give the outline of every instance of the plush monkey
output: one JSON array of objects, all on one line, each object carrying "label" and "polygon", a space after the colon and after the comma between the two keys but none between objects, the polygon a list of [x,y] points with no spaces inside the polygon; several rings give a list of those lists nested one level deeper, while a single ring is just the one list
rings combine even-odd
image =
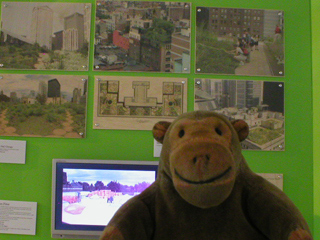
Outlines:
[{"label": "plush monkey", "polygon": [[139,195],[132,198],[121,207],[104,230],[101,240],[311,240],[312,237],[307,224],[302,215],[289,198],[279,189],[250,170],[241,152],[240,142],[248,136],[249,130],[248,126],[243,120],[229,121],[224,117],[213,112],[197,111],[183,114],[171,123],[167,122],[160,122],[154,125],[153,132],[154,138],[163,144],[159,166],[159,171],[157,179],[152,185]]}]

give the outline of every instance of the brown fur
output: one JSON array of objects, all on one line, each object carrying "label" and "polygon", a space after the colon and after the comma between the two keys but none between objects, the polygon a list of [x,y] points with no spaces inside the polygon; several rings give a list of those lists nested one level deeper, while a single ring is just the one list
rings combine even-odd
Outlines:
[{"label": "brown fur", "polygon": [[241,120],[231,122],[217,113],[197,111],[184,114],[179,117],[172,123],[163,123],[156,124],[153,131],[155,139],[163,143],[159,168],[159,174],[157,180],[141,194],[129,200],[125,205],[120,208],[108,225],[101,240],[209,240],[213,239],[226,240],[311,240],[312,238],[306,222],[299,211],[288,197],[276,187],[251,171],[241,153],[240,141],[244,140],[248,135],[249,128],[245,122]]}]

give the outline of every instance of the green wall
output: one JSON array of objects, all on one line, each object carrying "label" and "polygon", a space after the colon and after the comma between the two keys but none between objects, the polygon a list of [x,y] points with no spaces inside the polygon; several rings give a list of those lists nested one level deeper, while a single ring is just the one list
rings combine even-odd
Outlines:
[{"label": "green wall", "polygon": [[312,58],[313,76],[313,129],[314,127],[313,134],[313,143],[314,149],[313,153],[314,165],[314,239],[320,239],[320,189],[319,185],[320,181],[320,148],[319,150],[320,141],[319,137],[320,131],[320,122],[319,124],[320,112],[319,104],[320,98],[320,59],[318,55],[320,48],[320,29],[319,24],[320,18],[319,14],[320,6],[320,1],[314,0],[311,1],[312,11],[312,49],[313,54]]},{"label": "green wall", "polygon": [[[313,194],[313,138],[312,91],[312,77],[310,0],[295,1],[287,0],[258,0],[254,1],[224,0],[204,0],[200,1],[192,0],[192,19],[195,20],[195,6],[221,7],[250,8],[283,10],[285,14],[286,72],[284,77],[258,77],[203,75],[200,77],[209,78],[242,79],[249,80],[285,81],[286,149],[282,152],[245,151],[244,155],[254,171],[270,173],[284,173],[284,190],[299,208],[307,220],[312,230],[319,236],[319,232],[314,225],[314,216],[313,201],[319,200],[319,192],[315,191],[315,198]],[[27,157],[25,165],[11,164],[0,164],[0,200],[34,201],[38,203],[37,232],[35,236],[0,234],[0,239],[11,240],[18,240],[37,239],[46,240],[50,239],[51,201],[51,162],[53,158],[106,159],[133,160],[158,160],[153,157],[153,140],[150,131],[104,130],[93,130],[93,101],[94,75],[106,75],[105,73],[91,71],[93,60],[91,55],[90,64],[90,70],[86,72],[63,72],[59,74],[85,74],[89,76],[89,84],[87,118],[87,130],[85,139],[26,138],[22,137],[0,137],[4,139],[27,140]],[[200,76],[194,73],[194,45],[192,45],[192,68],[190,74],[140,73],[119,73],[113,72],[108,75],[188,77],[189,81],[188,111],[193,110],[193,79]],[[57,72],[47,71],[18,71],[0,70],[0,74],[9,73],[21,74],[30,73],[54,74]],[[320,213],[320,206],[314,206],[319,219]],[[319,173],[315,172],[315,180],[319,182]],[[315,157],[320,154],[315,144]],[[191,39],[195,40],[195,32],[193,31]],[[92,1],[94,10],[96,4]],[[315,132],[319,131],[316,125]],[[317,217],[315,223],[319,224]],[[315,116],[320,113],[315,111]],[[319,61],[313,63],[319,65]],[[317,165],[315,160],[315,170]]]}]

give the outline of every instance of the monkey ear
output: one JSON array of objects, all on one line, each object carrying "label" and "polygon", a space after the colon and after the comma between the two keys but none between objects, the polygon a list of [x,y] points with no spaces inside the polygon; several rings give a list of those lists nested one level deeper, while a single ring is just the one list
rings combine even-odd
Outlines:
[{"label": "monkey ear", "polygon": [[153,136],[155,140],[161,143],[163,143],[164,137],[171,123],[169,122],[163,121],[159,121],[159,122],[155,124],[152,130]]},{"label": "monkey ear", "polygon": [[239,140],[241,142],[246,139],[249,134],[249,127],[247,123],[245,121],[241,120],[235,120],[231,121],[231,123],[238,134]]}]

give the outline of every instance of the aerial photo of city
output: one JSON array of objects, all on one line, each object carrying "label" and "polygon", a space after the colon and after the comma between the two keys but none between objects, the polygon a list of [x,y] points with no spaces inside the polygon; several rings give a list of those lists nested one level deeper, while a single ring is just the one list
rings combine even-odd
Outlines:
[{"label": "aerial photo of city", "polygon": [[87,84],[87,77],[83,76],[51,75],[30,75],[8,74],[3,74],[1,79],[0,96],[0,136],[15,136],[38,137],[71,138],[83,138],[85,135],[85,131]]},{"label": "aerial photo of city", "polygon": [[195,110],[203,110],[214,111],[223,114],[230,120],[239,119],[246,121],[250,129],[248,138],[241,143],[243,149],[273,151],[283,151],[285,148],[285,126],[284,103],[284,82],[278,82],[258,81],[242,80],[195,79]]},{"label": "aerial photo of city", "polygon": [[91,10],[91,4],[85,3],[42,2],[14,2],[2,2],[0,42],[0,52],[1,68],[6,69],[26,69],[78,71],[83,70],[88,70],[90,34]]},{"label": "aerial photo of city", "polygon": [[186,73],[190,73],[190,36],[191,32],[190,15],[191,8],[190,3],[178,2],[159,2],[137,1],[117,1],[97,0],[95,38],[95,46],[94,69],[101,71],[144,71],[163,72]]}]

